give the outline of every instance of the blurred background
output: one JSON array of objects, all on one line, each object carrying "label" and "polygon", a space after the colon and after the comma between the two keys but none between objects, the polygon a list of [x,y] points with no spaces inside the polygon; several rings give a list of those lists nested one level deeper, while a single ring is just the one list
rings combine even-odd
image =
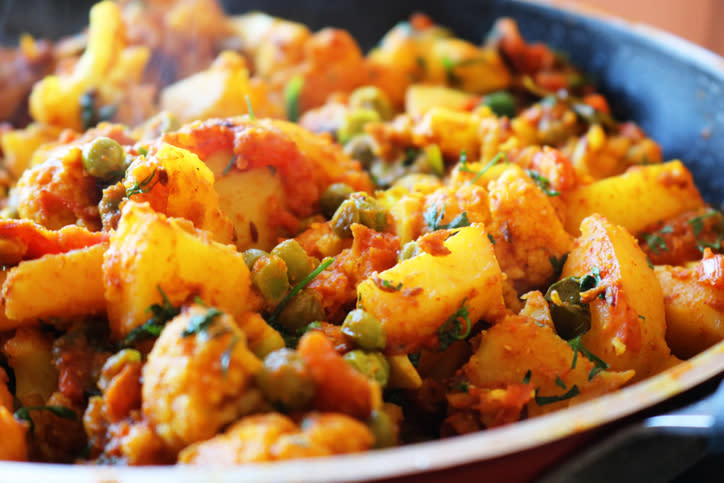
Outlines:
[{"label": "blurred background", "polygon": [[724,7],[724,1],[720,0],[545,0],[540,2],[559,6],[576,8],[601,12],[624,18],[631,21],[645,23],[667,31],[700,45],[719,54],[724,56]]},{"label": "blurred background", "polygon": [[[724,1],[720,0],[537,0],[541,3],[604,13],[621,17],[636,22],[643,22],[670,32],[700,45],[719,54],[724,56],[724,23]],[[53,37],[77,31],[87,23],[87,16],[78,14],[86,10],[96,1],[92,0],[0,0],[0,43],[15,43],[19,34],[25,31],[38,35]],[[238,5],[246,3],[241,0],[220,0],[225,5]],[[257,9],[264,2],[251,1]],[[396,6],[394,0],[390,0],[391,9]],[[347,1],[330,0],[343,4]]]}]

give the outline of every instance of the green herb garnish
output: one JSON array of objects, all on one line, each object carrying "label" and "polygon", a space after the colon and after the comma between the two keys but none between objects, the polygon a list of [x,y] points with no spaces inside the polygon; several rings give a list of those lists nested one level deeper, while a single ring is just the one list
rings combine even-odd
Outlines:
[{"label": "green herb garnish", "polygon": [[445,207],[443,204],[440,209],[433,205],[425,211],[423,216],[426,223],[430,230],[434,231],[442,229],[454,229],[469,226],[470,222],[465,211],[456,216],[450,223],[446,224],[441,223],[445,213]]},{"label": "green herb garnish", "polygon": [[287,84],[284,91],[284,96],[288,120],[292,122],[297,122],[300,116],[300,98],[304,83],[304,78],[298,75],[290,80]]},{"label": "green herb garnish", "polygon": [[662,251],[668,251],[668,247],[664,238],[660,235],[674,232],[673,229],[670,225],[666,225],[656,232],[644,234],[644,238],[647,244],[650,248],[653,253],[658,255]]},{"label": "green herb garnish", "polygon": [[525,375],[522,381],[522,384],[529,384],[532,376],[532,371],[530,370],[528,370]]},{"label": "green herb garnish", "polygon": [[551,197],[558,196],[560,195],[560,192],[556,190],[550,188],[550,182],[547,178],[536,171],[530,169],[525,171],[545,194]]},{"label": "green herb garnish", "polygon": [[153,315],[144,324],[131,330],[122,343],[125,346],[153,338],[158,337],[162,331],[166,323],[180,313],[180,309],[173,306],[160,286],[156,286],[162,298],[162,304],[153,304],[145,310]]},{"label": "green herb garnish", "polygon": [[577,385],[573,385],[565,394],[558,396],[538,396],[539,389],[536,389],[535,394],[535,403],[541,406],[561,401],[569,399],[576,396],[580,394],[580,391]]},{"label": "green herb garnish", "polygon": [[488,232],[487,236],[492,245],[495,245],[496,243],[495,238],[489,233]]},{"label": "green herb garnish", "polygon": [[222,172],[222,176],[226,176],[230,171],[236,163],[236,159],[234,155],[232,155],[228,163]]},{"label": "green herb garnish", "polygon": [[194,315],[190,318],[188,326],[182,331],[182,337],[187,337],[204,332],[211,326],[217,317],[224,313],[215,308],[210,308],[203,314]]},{"label": "green herb garnish", "polygon": [[694,218],[690,219],[687,223],[691,225],[697,244],[697,248],[703,253],[705,248],[709,248],[715,251],[721,251],[721,245],[724,232],[721,221],[715,230],[718,232],[718,237],[716,242],[712,243],[701,240],[699,237],[704,228],[704,220],[714,216],[721,218],[721,213],[715,210],[710,208],[707,212]]},{"label": "green herb garnish", "polygon": [[461,381],[451,387],[451,390],[461,392],[468,393],[469,391],[469,384],[465,381]]},{"label": "green herb garnish", "polygon": [[475,184],[490,168],[496,164],[504,157],[505,157],[507,161],[507,154],[502,152],[499,153],[494,157],[479,171],[475,171],[471,169],[467,166],[467,155],[465,151],[461,151],[459,162],[460,164],[459,171],[463,172],[474,173],[475,175],[470,181],[471,184]]},{"label": "green herb garnish", "polygon": [[94,91],[88,91],[80,96],[79,101],[81,109],[81,118],[84,131],[95,126],[101,122],[110,120],[114,116],[117,111],[118,107],[117,105],[109,105],[98,107],[96,107],[95,102],[96,95]]},{"label": "green herb garnish", "polygon": [[334,257],[326,257],[318,266],[296,285],[288,293],[281,301],[267,320],[268,323],[272,325],[276,325],[276,321],[283,308],[288,304],[290,300],[308,285],[323,271],[331,265],[334,261]]},{"label": "green herb garnish", "polygon": [[418,353],[414,353],[408,354],[408,358],[414,367],[418,367],[421,355],[421,352],[416,352]]},{"label": "green herb garnish", "polygon": [[249,118],[252,121],[256,120],[255,119],[255,115],[251,102],[250,97],[247,93],[245,96],[245,101],[247,106]]},{"label": "green herb garnish", "polygon": [[226,376],[228,372],[231,360],[232,354],[236,346],[240,340],[240,337],[236,334],[234,334],[231,339],[229,345],[222,355],[220,361],[222,373],[222,376]]},{"label": "green herb garnish", "polygon": [[466,299],[463,299],[462,303],[455,313],[450,316],[447,320],[438,330],[438,338],[441,350],[445,350],[455,341],[465,339],[470,333],[472,326],[469,317],[469,310],[466,304]]},{"label": "green herb garnish", "polygon": [[604,361],[592,353],[586,348],[583,345],[581,340],[582,334],[568,341],[568,343],[574,351],[574,354],[571,365],[571,369],[575,369],[577,362],[578,352],[580,352],[594,364],[594,366],[589,373],[588,378],[589,381],[600,372],[609,368],[609,364]]},{"label": "green herb garnish", "polygon": [[126,189],[126,196],[129,198],[134,195],[146,193],[150,191],[159,181],[159,179],[157,179],[152,183],[157,171],[154,167],[154,170],[147,176],[143,180],[135,182],[130,188]]},{"label": "green herb garnish", "polygon": [[563,389],[567,389],[567,385],[565,383],[560,377],[559,375],[556,375],[555,384]]}]

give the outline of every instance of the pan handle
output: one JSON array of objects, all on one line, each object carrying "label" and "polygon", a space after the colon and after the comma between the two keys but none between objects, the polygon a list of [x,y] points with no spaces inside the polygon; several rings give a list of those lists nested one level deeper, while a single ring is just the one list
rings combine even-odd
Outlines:
[{"label": "pan handle", "polygon": [[668,481],[695,464],[707,454],[724,453],[724,380],[722,380],[716,391],[703,399],[682,409],[666,414],[652,417],[624,428],[572,456],[539,479],[538,483],[580,482],[599,483],[615,481],[619,483],[663,482]]}]

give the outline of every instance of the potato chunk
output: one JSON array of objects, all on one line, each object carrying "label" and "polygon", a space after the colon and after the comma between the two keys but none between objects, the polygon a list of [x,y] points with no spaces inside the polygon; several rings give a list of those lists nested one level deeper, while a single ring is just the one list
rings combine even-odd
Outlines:
[{"label": "potato chunk", "polygon": [[208,233],[195,230],[187,220],[166,217],[153,211],[148,204],[141,204],[130,201],[123,206],[118,228],[111,236],[110,245],[104,257],[103,272],[110,327],[114,338],[121,339],[133,329],[144,323],[149,317],[147,310],[150,305],[163,302],[159,289],[163,290],[173,304],[178,305],[197,295],[208,304],[223,309],[236,317],[245,311],[250,282],[248,269],[240,253],[232,246],[222,245],[211,240]]},{"label": "potato chunk", "polygon": [[566,230],[573,235],[580,234],[579,227],[582,220],[593,213],[597,213],[605,217],[612,223],[620,225],[635,234],[657,221],[669,218],[685,211],[703,207],[704,203],[693,181],[691,174],[679,160],[665,163],[640,167],[632,167],[626,173],[597,181],[591,184],[582,186],[562,196],[568,208],[565,223]]},{"label": "potato chunk", "polygon": [[[509,316],[502,322],[483,332],[479,347],[463,370],[472,384],[482,388],[492,388],[521,383],[526,377],[526,373],[530,370],[529,384],[537,390],[538,402],[534,399],[528,404],[529,415],[533,416],[581,402],[614,390],[632,378],[634,371],[591,373],[595,365],[583,355],[579,353],[573,366],[574,352],[570,345],[556,335],[551,327],[541,325],[531,318],[522,316]],[[577,387],[572,396],[551,402],[539,398],[565,395],[573,386]]]},{"label": "potato chunk", "polygon": [[489,240],[482,225],[474,224],[455,231],[441,245],[451,253],[444,255],[433,255],[425,253],[399,263],[395,266],[379,274],[378,278],[389,282],[394,286],[402,284],[401,289],[390,291],[382,284],[378,284],[371,278],[362,282],[357,289],[359,303],[382,322],[387,336],[387,350],[391,353],[410,353],[425,345],[434,344],[438,330],[463,304],[469,309],[469,318],[473,323],[482,318],[491,322],[497,319],[504,309],[502,294],[502,275]]},{"label": "potato chunk", "polygon": [[186,308],[166,326],[154,346],[143,369],[142,412],[171,451],[178,451],[189,444],[212,437],[222,427],[247,412],[262,400],[260,392],[250,388],[254,376],[262,364],[248,349],[244,333],[239,330],[231,317],[213,308],[194,305]]},{"label": "potato chunk", "polygon": [[344,415],[332,413],[309,413],[298,426],[289,418],[277,413],[269,413],[246,417],[233,425],[223,434],[204,442],[186,448],[179,456],[179,462],[203,465],[227,465],[326,456],[364,451],[370,448],[374,441],[373,435],[363,423]]},{"label": "potato chunk", "polygon": [[102,267],[104,253],[108,245],[104,243],[59,254],[49,254],[37,259],[24,261],[10,270],[2,287],[2,294],[5,304],[5,313],[8,319],[20,322],[24,320],[48,317],[68,318],[80,315],[103,314],[106,306],[104,295]]},{"label": "potato chunk", "polygon": [[688,358],[724,339],[724,274],[722,270],[724,263],[724,255],[713,255],[709,252],[699,264],[692,268],[665,266],[657,266],[655,272],[663,292],[667,326],[666,340],[673,353],[679,358]]},{"label": "potato chunk", "polygon": [[665,340],[666,324],[662,291],[654,272],[648,265],[646,258],[635,239],[621,227],[615,226],[599,215],[592,215],[584,220],[581,226],[582,235],[577,239],[564,267],[561,277],[582,276],[597,269],[601,279],[589,304],[591,315],[591,328],[582,338],[585,347],[608,363],[613,370],[625,370],[632,369],[636,371],[635,382],[666,368],[673,360]]}]

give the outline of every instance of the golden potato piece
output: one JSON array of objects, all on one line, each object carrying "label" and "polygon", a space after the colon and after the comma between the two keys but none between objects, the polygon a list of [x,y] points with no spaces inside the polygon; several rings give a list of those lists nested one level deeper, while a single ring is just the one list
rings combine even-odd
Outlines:
[{"label": "golden potato piece", "polygon": [[671,161],[666,163],[631,168],[624,174],[600,180],[588,185],[581,186],[562,196],[567,208],[565,227],[569,233],[576,235],[580,233],[579,227],[583,219],[594,213],[602,215],[612,223],[622,226],[632,233],[638,233],[648,226],[686,211],[702,207],[704,203],[693,181],[691,174],[680,161]]},{"label": "golden potato piece", "polygon": [[479,97],[469,94],[466,92],[442,86],[437,86],[421,84],[416,84],[409,87],[406,92],[405,97],[405,111],[414,118],[419,117],[423,115],[435,107],[443,107],[455,111],[468,111],[479,102]]},{"label": "golden potato piece", "polygon": [[724,280],[722,269],[724,256],[708,254],[698,265],[692,268],[665,266],[656,266],[655,273],[663,291],[667,325],[666,340],[673,353],[678,357],[685,359],[691,357],[724,339]]},{"label": "golden potato piece", "polygon": [[187,220],[166,217],[152,210],[149,205],[128,201],[123,207],[117,230],[111,236],[110,245],[104,257],[103,272],[110,327],[114,338],[122,339],[134,328],[144,323],[149,317],[147,310],[150,305],[163,302],[159,287],[174,305],[178,305],[195,296],[199,296],[205,303],[227,311],[235,317],[246,311],[247,297],[250,285],[249,272],[240,253],[232,246],[222,245],[211,240],[208,233],[195,230]]},{"label": "golden potato piece", "polygon": [[2,294],[5,305],[5,313],[7,318],[20,324],[25,320],[40,318],[57,317],[66,319],[74,316],[100,314],[104,313],[106,305],[104,294],[102,263],[107,244],[103,243],[59,254],[49,254],[34,260],[26,260],[8,271],[7,277],[2,287]]},{"label": "golden potato piece", "polygon": [[15,374],[16,386],[15,395],[24,406],[44,405],[58,384],[58,372],[53,363],[53,342],[52,337],[33,327],[21,327],[15,331],[14,336],[7,340],[1,347],[3,353],[8,357],[8,361]]},{"label": "golden potato piece", "polygon": [[392,291],[370,279],[363,281],[357,288],[359,304],[382,322],[387,336],[387,350],[391,353],[410,353],[421,347],[435,342],[438,329],[464,305],[469,310],[469,319],[473,323],[482,318],[492,322],[499,317],[504,308],[502,294],[502,275],[489,240],[482,225],[475,224],[452,232],[450,237],[442,244],[451,253],[437,256],[425,253],[399,263],[390,269],[380,273],[378,278],[389,282],[394,286],[402,283],[402,289]]},{"label": "golden potato piece", "polygon": [[224,51],[219,55],[210,68],[179,81],[163,89],[160,98],[160,108],[176,115],[181,122],[186,122],[214,117],[229,117],[248,113],[247,97],[256,117],[283,117],[284,113],[279,106],[270,103],[264,91],[258,88],[252,89],[244,59],[233,51]]},{"label": "golden potato piece", "polygon": [[625,370],[632,369],[636,371],[635,381],[643,379],[667,367],[673,361],[665,340],[666,324],[663,295],[654,271],[649,267],[645,255],[634,238],[623,228],[612,224],[600,215],[592,215],[584,220],[581,226],[582,235],[578,238],[563,268],[562,277],[582,276],[598,269],[601,279],[589,304],[591,315],[591,328],[582,338],[584,345],[595,354],[610,364],[612,370]]},{"label": "golden potato piece", "polygon": [[[538,403],[534,398],[528,405],[529,415],[534,416],[572,405],[596,397],[620,387],[632,378],[634,371],[620,372],[591,372],[595,365],[581,353],[577,355],[574,366],[574,351],[568,343],[556,335],[551,327],[539,325],[534,319],[522,316],[509,316],[502,322],[483,332],[479,347],[463,370],[470,382],[479,388],[493,388],[522,383],[530,370],[529,384],[537,391]],[[551,397],[559,397],[560,400],[544,400]],[[563,398],[570,390],[572,395]],[[593,349],[586,347],[598,356]]]},{"label": "golden potato piece", "polygon": [[182,313],[169,322],[154,345],[143,368],[142,405],[143,414],[151,423],[157,433],[171,451],[178,451],[189,444],[212,437],[222,427],[248,412],[261,402],[261,393],[251,388],[251,381],[262,364],[247,347],[244,333],[239,330],[231,317],[214,308],[193,305],[185,308]]}]

